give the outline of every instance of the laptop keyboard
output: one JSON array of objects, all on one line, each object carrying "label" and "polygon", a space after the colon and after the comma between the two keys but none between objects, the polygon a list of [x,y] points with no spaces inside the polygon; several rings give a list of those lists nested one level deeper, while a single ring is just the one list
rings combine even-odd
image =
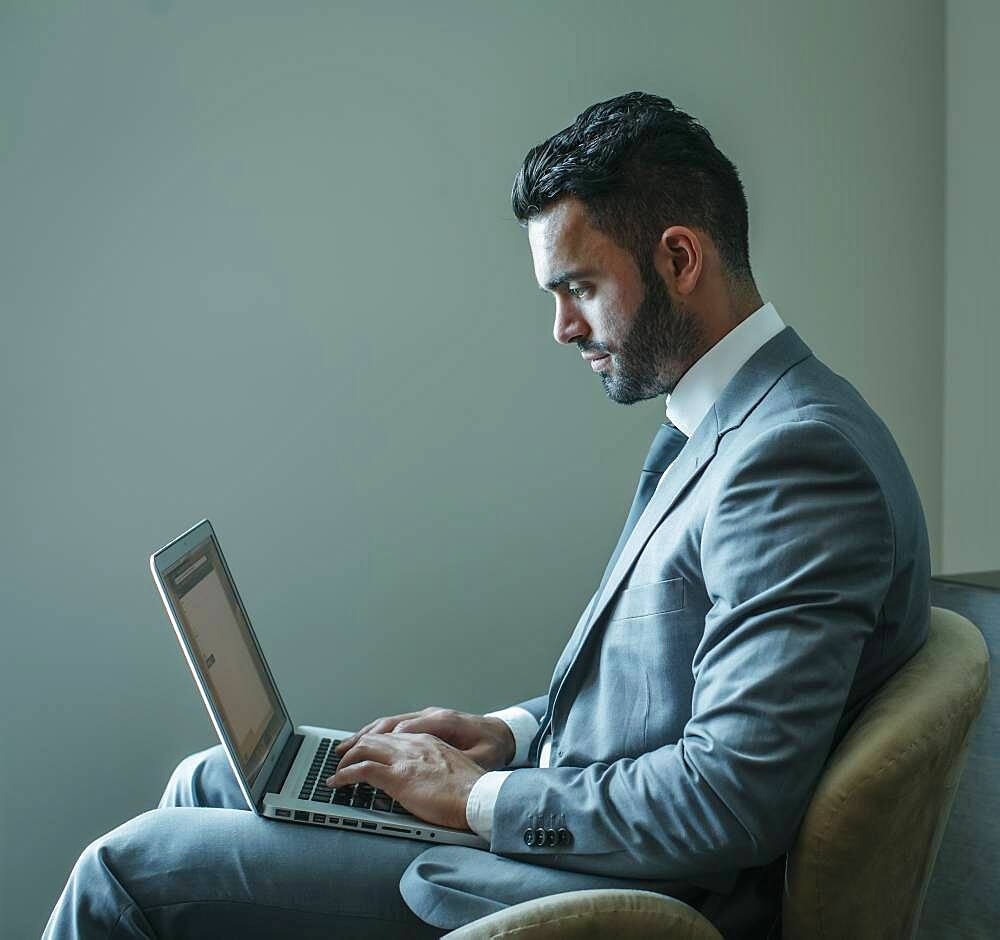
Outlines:
[{"label": "laptop keyboard", "polygon": [[340,805],[410,816],[410,812],[383,791],[364,783],[353,784],[332,789],[326,785],[325,780],[336,771],[340,758],[334,751],[340,742],[324,738],[317,749],[299,795],[299,799],[334,805]]}]

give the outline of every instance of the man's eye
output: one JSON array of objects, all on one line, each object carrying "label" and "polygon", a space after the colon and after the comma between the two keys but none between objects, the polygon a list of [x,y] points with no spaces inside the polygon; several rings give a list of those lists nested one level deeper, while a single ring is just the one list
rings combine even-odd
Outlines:
[{"label": "man's eye", "polygon": [[582,299],[586,292],[585,288],[581,287],[568,287],[567,292],[572,296],[577,299]]}]

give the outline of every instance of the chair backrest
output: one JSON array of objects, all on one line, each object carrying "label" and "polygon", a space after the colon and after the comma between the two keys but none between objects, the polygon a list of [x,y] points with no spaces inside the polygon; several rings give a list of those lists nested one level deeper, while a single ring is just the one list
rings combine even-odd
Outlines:
[{"label": "chair backrest", "polygon": [[787,858],[782,917],[782,940],[866,940],[870,938],[913,939],[936,856],[964,765],[972,727],[981,710],[989,684],[989,655],[982,634],[971,622],[956,613],[934,607],[926,644],[885,683],[865,706],[828,761]]}]

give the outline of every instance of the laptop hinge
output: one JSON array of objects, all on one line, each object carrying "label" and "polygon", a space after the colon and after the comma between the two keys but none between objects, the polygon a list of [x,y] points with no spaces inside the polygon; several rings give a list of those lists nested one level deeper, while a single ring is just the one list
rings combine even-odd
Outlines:
[{"label": "laptop hinge", "polygon": [[292,733],[286,742],[269,778],[267,786],[261,796],[261,803],[265,793],[280,793],[300,747],[304,740],[304,735]]}]

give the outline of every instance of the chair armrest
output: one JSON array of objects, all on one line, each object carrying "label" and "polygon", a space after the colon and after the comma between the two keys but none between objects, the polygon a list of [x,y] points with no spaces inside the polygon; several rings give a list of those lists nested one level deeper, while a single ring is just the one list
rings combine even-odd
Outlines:
[{"label": "chair armrest", "polygon": [[517,904],[468,924],[445,935],[450,940],[492,940],[497,937],[521,940],[574,940],[578,938],[619,940],[623,937],[655,936],[675,940],[723,940],[722,935],[696,909],[676,899],[652,892],[636,890],[602,889],[566,892]]}]

